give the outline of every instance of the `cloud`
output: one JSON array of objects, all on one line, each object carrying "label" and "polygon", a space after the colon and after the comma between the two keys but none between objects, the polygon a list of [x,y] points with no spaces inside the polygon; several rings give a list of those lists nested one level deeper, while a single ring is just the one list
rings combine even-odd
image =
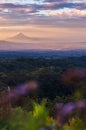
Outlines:
[{"label": "cloud", "polygon": [[[67,26],[67,25],[73,26],[74,24],[77,26],[77,25],[81,27],[81,25],[83,22],[84,24],[82,26],[85,26],[86,18],[86,2],[83,0],[82,1],[80,0],[47,0],[42,1],[40,0],[42,2],[36,3],[38,2],[29,3],[29,1],[26,5],[26,3],[22,3],[24,4],[17,2],[19,3],[14,2],[16,3],[9,2],[11,3],[0,3],[0,20],[1,18],[0,24],[2,25],[6,24],[13,25],[31,24],[52,25],[56,26],[60,25]],[[68,20],[70,20],[70,22],[69,25],[68,23]],[[77,23],[77,22],[81,24],[75,24],[76,22]],[[58,23],[62,22],[61,23],[61,24]]]},{"label": "cloud", "polygon": [[31,4],[21,4],[17,3],[19,4],[15,3],[0,3],[0,8],[3,9],[29,9],[27,8],[31,9],[36,10],[34,11],[46,9],[45,10],[51,9],[52,10],[66,8],[75,8],[82,9],[86,9],[86,1],[85,3],[81,2],[83,3],[70,2],[66,2],[69,0],[52,0],[54,1],[50,0],[46,0],[43,4],[35,4],[37,3]]}]

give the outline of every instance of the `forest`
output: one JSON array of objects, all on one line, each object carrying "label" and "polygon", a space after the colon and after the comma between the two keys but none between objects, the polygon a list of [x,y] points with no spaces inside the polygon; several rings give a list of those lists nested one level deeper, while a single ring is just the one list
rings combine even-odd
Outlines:
[{"label": "forest", "polygon": [[82,56],[80,57],[70,57],[54,59],[55,58],[42,58],[44,57],[36,58],[19,58],[12,60],[11,59],[5,60],[0,61],[0,130],[79,130],[86,129],[86,75],[86,56]]}]

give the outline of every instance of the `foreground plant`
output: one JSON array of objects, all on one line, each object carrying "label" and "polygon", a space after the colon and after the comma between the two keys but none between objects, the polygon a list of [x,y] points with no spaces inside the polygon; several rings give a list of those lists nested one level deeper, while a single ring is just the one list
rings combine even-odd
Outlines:
[{"label": "foreground plant", "polygon": [[47,108],[46,107],[46,101],[42,101],[40,104],[34,103],[33,102],[34,106],[33,104],[33,110],[29,112],[26,111],[21,108],[22,107],[12,108],[10,106],[9,116],[4,119],[0,119],[0,130],[79,130],[84,129],[86,128],[85,123],[83,120],[78,117],[69,118],[69,120],[63,125],[65,126],[57,127],[59,126],[57,120],[53,119],[54,118],[49,116],[49,112]]}]

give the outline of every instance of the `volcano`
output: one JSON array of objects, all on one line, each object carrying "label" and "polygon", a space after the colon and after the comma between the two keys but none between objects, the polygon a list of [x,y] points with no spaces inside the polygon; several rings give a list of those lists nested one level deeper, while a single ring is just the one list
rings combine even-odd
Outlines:
[{"label": "volcano", "polygon": [[38,40],[36,38],[32,38],[27,36],[22,33],[18,33],[18,34],[14,36],[7,39],[7,41],[16,42],[21,43],[19,42],[23,43],[27,43],[34,40]]}]

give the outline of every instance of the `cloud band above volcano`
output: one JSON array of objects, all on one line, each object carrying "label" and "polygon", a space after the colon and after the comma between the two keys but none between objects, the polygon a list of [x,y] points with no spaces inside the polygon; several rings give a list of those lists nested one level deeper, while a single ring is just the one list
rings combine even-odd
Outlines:
[{"label": "cloud band above volcano", "polygon": [[[31,24],[52,25],[56,26],[59,25],[59,21],[63,22],[63,26],[67,26],[66,21],[67,23],[69,19],[70,25],[70,27],[72,23],[72,27],[78,21],[80,23],[79,26],[85,26],[86,18],[86,2],[84,0],[80,1],[82,0],[41,0],[37,1],[37,0],[30,2],[30,0],[25,0],[21,2],[18,0],[8,0],[8,2],[1,0],[0,3],[0,23],[1,25],[5,24],[10,25],[21,24],[19,25],[26,24]],[[67,25],[69,26],[69,24]]]}]

